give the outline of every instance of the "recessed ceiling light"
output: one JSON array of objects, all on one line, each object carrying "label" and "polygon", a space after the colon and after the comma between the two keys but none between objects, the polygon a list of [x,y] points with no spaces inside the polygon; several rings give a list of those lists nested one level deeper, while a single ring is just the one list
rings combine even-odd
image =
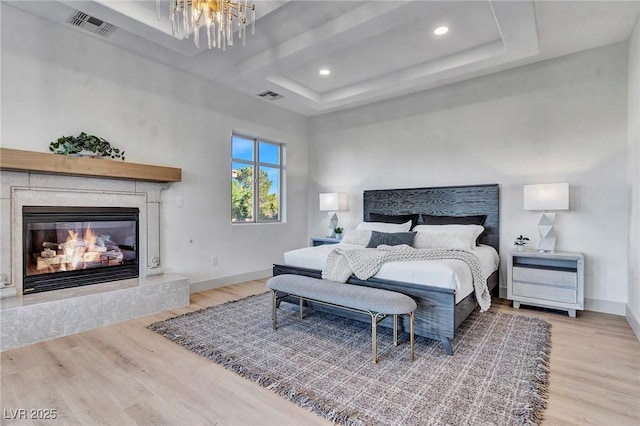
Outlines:
[{"label": "recessed ceiling light", "polygon": [[319,74],[323,76],[327,76],[330,75],[331,71],[330,70],[326,68],[323,68],[319,70]]},{"label": "recessed ceiling light", "polygon": [[435,29],[434,32],[435,35],[442,35],[446,34],[449,30],[449,28],[445,26],[442,26]]}]

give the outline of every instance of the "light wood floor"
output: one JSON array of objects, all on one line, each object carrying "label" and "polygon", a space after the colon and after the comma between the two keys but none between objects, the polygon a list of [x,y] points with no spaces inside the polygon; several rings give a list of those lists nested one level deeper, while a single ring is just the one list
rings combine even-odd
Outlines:
[{"label": "light wood floor", "polygon": [[[188,425],[203,424],[236,425],[297,425],[330,424],[319,417],[204,358],[185,349],[146,329],[148,324],[180,314],[265,291],[264,280],[245,283],[191,295],[191,304],[184,308],[1,353],[0,370],[1,379],[0,392],[1,424],[37,424],[24,420],[14,421],[7,419],[9,409],[56,409],[58,419],[39,422],[48,425],[76,424],[81,425],[105,424],[109,425],[154,424]],[[640,343],[623,317],[582,311],[575,320],[565,314],[529,309],[513,310],[506,300],[496,299],[491,310],[544,318],[552,324],[551,376],[549,404],[545,414],[545,425],[640,425]]]}]

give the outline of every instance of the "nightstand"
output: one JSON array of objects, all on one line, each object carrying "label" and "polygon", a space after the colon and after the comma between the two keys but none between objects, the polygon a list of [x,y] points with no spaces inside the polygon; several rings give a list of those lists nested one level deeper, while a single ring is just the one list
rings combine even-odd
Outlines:
[{"label": "nightstand", "polygon": [[340,239],[325,237],[312,237],[311,240],[311,244],[312,246],[316,246],[340,243]]},{"label": "nightstand", "polygon": [[562,252],[548,253],[533,251],[509,251],[507,269],[507,295],[509,300],[513,300],[513,307],[517,309],[522,304],[558,309],[567,311],[570,317],[576,317],[576,310],[584,310],[584,257],[582,253],[574,252]]}]

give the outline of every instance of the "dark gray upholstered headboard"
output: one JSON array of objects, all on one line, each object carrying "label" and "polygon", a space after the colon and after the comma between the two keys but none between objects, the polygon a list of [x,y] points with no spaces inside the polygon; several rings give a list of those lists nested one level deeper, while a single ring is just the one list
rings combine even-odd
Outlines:
[{"label": "dark gray upholstered headboard", "polygon": [[485,225],[485,231],[480,238],[480,243],[490,245],[499,251],[499,188],[497,184],[483,185],[459,186],[401,189],[377,190],[365,190],[363,198],[364,206],[364,220],[368,222],[370,213],[378,213],[390,215],[413,214],[427,214],[439,216],[453,216],[486,215]]}]

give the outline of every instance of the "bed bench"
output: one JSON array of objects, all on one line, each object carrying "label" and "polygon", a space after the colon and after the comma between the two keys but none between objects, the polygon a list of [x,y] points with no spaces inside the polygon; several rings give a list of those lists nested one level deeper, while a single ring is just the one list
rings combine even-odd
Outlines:
[{"label": "bed bench", "polygon": [[397,292],[328,281],[304,276],[289,274],[276,275],[267,281],[267,286],[272,292],[272,314],[273,330],[277,329],[276,311],[280,301],[290,295],[299,299],[299,313],[301,320],[303,316],[303,304],[305,300],[351,311],[369,314],[371,318],[372,332],[372,357],[373,363],[377,363],[377,323],[389,315],[393,315],[393,324],[394,346],[398,346],[398,315],[408,315],[410,322],[410,355],[412,362],[414,358],[414,314],[417,304],[411,297]]}]

